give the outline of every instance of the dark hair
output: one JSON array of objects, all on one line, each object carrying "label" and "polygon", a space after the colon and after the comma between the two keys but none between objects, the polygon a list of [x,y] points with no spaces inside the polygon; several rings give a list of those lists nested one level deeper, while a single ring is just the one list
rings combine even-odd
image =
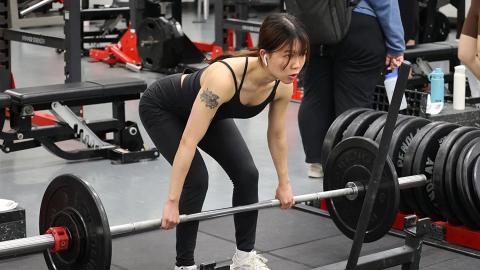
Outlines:
[{"label": "dark hair", "polygon": [[[249,50],[245,50],[223,55],[212,60],[212,63],[219,60],[234,57],[250,56],[255,57],[260,57],[259,53],[260,49],[265,49],[269,54],[286,46],[293,48],[296,42],[299,42],[300,48],[299,54],[308,56],[310,49],[308,36],[301,22],[295,16],[285,13],[275,13],[267,16],[264,20],[260,28],[257,48]],[[290,54],[288,64],[289,64],[291,55]],[[260,63],[264,63],[261,60]]]}]

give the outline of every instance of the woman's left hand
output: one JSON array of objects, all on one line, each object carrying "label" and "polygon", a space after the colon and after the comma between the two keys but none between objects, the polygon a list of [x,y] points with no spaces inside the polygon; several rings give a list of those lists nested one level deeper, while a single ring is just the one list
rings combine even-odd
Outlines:
[{"label": "woman's left hand", "polygon": [[292,207],[295,203],[293,198],[292,189],[290,183],[286,183],[288,184],[279,184],[276,191],[276,195],[275,198],[279,200],[281,204],[281,208],[283,209],[287,209]]}]

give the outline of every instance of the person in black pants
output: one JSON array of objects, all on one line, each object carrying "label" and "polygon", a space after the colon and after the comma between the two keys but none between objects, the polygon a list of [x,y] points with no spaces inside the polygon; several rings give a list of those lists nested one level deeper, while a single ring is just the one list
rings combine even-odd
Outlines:
[{"label": "person in black pants", "polygon": [[418,0],[399,0],[399,6],[401,17],[402,22],[404,30],[404,39],[407,47],[413,46],[417,44],[418,39],[419,25],[419,5]]},{"label": "person in black pants", "polygon": [[328,157],[321,157],[321,148],[329,126],[338,115],[351,108],[358,107],[372,107],[374,91],[382,70],[387,66],[394,68],[400,66],[405,48],[403,29],[399,12],[398,2],[394,0],[361,0],[353,11],[349,30],[346,36],[340,43],[328,46],[317,44],[312,44],[310,57],[304,73],[304,96],[299,109],[298,120],[303,146],[306,156],[306,163],[309,164],[308,177],[317,178],[323,177],[323,169],[320,161]]},{"label": "person in black pants", "polygon": [[[309,49],[308,36],[294,17],[286,14],[273,14],[266,17],[260,29],[257,50],[246,52],[213,63],[206,68],[187,75],[183,74],[171,75],[152,84],[142,96],[139,107],[140,117],[150,137],[165,159],[173,165],[167,201],[164,206],[162,218],[162,228],[171,229],[177,225],[177,253],[175,269],[197,269],[194,260],[194,252],[198,227],[198,221],[179,224],[179,214],[190,214],[200,212],[205,198],[208,186],[208,172],[197,146],[215,159],[227,173],[233,184],[233,206],[244,205],[258,202],[258,180],[259,174],[248,148],[232,118],[249,118],[258,114],[269,104],[269,110],[267,140],[278,177],[278,185],[275,196],[280,200],[282,208],[289,208],[294,204],[291,186],[288,177],[286,127],[286,111],[293,89],[292,83],[304,65]],[[254,251],[257,216],[257,210],[234,215],[235,232],[237,249],[232,259],[231,269],[268,269],[265,259]]]}]

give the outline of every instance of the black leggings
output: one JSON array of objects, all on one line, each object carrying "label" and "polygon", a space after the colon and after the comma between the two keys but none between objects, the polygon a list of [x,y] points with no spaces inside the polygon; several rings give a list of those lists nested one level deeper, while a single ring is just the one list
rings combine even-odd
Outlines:
[{"label": "black leggings", "polygon": [[321,163],[321,148],[327,131],[336,116],[353,107],[371,107],[373,102],[373,94],[380,75],[385,66],[386,47],[383,33],[375,17],[353,12],[350,29],[343,41],[336,45],[328,46],[322,55],[317,46],[313,46],[309,61],[304,74],[304,94],[298,116],[299,126],[307,163]]},{"label": "black leggings", "polygon": [[[232,119],[226,119],[212,122],[207,132],[198,146],[217,161],[226,172],[233,183],[233,191],[232,206],[249,204],[258,202],[258,172],[246,144]],[[143,124],[158,150],[168,162],[172,165],[187,119],[170,109],[166,109],[155,97],[161,96],[163,91],[180,91],[180,76],[170,76],[155,83],[149,87],[140,101],[139,112]],[[179,208],[180,214],[190,214],[200,212],[208,189],[208,172],[200,152],[197,150],[191,164],[190,169],[186,177],[180,199]],[[199,222],[189,222],[178,225],[176,231],[177,242],[176,247],[177,254],[176,261],[177,266],[187,266],[195,264],[194,259],[194,252]],[[249,252],[254,248],[258,210],[234,215],[236,243],[238,249]],[[166,89],[172,87],[176,89]]]},{"label": "black leggings", "polygon": [[414,40],[418,41],[419,21],[419,5],[418,0],[398,0],[401,17],[402,23],[404,30],[404,37],[406,43],[409,40]]}]

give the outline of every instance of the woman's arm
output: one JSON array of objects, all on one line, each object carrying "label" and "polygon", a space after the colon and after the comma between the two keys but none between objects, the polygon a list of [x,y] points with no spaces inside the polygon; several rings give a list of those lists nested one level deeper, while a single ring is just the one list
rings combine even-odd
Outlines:
[{"label": "woman's arm", "polygon": [[462,29],[462,33],[460,37],[458,51],[458,57],[464,65],[465,64],[472,72],[478,78],[480,78],[480,61],[478,55],[480,51],[480,43],[478,38],[478,34],[479,16],[480,8],[477,1],[473,1],[468,12]]},{"label": "woman's arm", "polygon": [[459,41],[458,53],[458,57],[464,65],[468,67],[477,78],[480,78],[480,60],[478,55],[480,51],[480,43],[478,38],[474,38],[467,35],[461,34]]},{"label": "woman's arm", "polygon": [[273,162],[277,172],[278,180],[278,185],[276,197],[282,202],[282,208],[290,208],[293,204],[293,197],[290,185],[290,181],[288,175],[288,150],[286,126],[287,107],[293,90],[292,85],[287,85],[280,83],[277,89],[276,99],[270,104],[267,137],[268,143]]},{"label": "woman's arm", "polygon": [[187,174],[189,170],[199,142],[205,134],[212,120],[220,105],[231,99],[235,91],[233,80],[220,80],[217,78],[231,78],[231,73],[223,67],[218,64],[213,64],[202,74],[202,86],[195,100],[179,144],[173,163],[172,171],[168,196],[162,219],[162,228],[168,229],[174,227],[178,222],[178,204],[185,180]]}]

